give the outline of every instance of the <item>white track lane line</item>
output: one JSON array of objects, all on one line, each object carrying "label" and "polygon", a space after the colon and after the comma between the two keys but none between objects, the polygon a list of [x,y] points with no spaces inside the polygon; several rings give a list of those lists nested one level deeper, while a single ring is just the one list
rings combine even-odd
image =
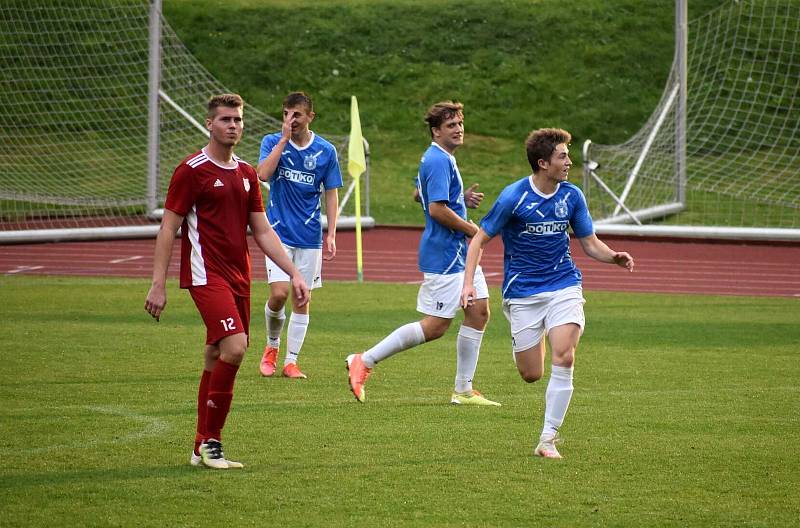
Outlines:
[{"label": "white track lane line", "polygon": [[43,266],[29,266],[21,265],[23,266],[18,266],[14,269],[10,270],[6,272],[7,275],[21,273],[23,273],[27,271],[32,271],[36,270],[43,269]]},{"label": "white track lane line", "polygon": [[115,264],[126,262],[128,262],[138,260],[144,258],[144,257],[140,255],[137,255],[133,256],[119,259],[111,260],[110,263]]}]

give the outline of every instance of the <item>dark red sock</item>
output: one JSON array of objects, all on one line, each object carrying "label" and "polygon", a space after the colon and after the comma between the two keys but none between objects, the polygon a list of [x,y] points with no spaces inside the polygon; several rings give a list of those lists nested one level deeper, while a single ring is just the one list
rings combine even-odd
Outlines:
[{"label": "dark red sock", "polygon": [[216,363],[215,367],[211,374],[208,389],[208,398],[206,402],[207,411],[206,420],[206,438],[213,438],[221,441],[221,431],[224,426],[232,402],[234,382],[239,366],[227,363],[219,359]]},{"label": "dark red sock", "polygon": [[203,370],[200,381],[198,390],[197,421],[196,435],[194,445],[194,452],[199,455],[199,449],[200,445],[205,438],[206,430],[206,420],[207,416],[206,409],[206,405],[208,398],[208,389],[211,376],[211,371]]}]

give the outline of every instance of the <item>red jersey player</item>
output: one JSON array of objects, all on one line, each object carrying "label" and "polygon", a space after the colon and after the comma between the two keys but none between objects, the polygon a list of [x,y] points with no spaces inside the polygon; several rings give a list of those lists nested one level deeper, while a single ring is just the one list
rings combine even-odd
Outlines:
[{"label": "red jersey player", "polygon": [[248,345],[250,309],[250,260],[247,241],[248,225],[260,250],[290,276],[294,299],[301,307],[310,298],[307,285],[287,256],[279,239],[267,222],[256,170],[232,154],[240,140],[243,129],[243,99],[235,94],[222,94],[209,99],[206,126],[210,133],[210,141],[203,149],[185,158],[176,169],[170,182],[160,229],[156,240],[152,283],[145,302],[145,310],[158,320],[166,304],[165,282],[177,228],[182,228],[180,287],[188,289],[207,328],[204,370],[199,384],[197,430],[191,463],[217,469],[242,468],[242,464],[225,459],[221,442],[221,433],[232,402],[234,380]]}]

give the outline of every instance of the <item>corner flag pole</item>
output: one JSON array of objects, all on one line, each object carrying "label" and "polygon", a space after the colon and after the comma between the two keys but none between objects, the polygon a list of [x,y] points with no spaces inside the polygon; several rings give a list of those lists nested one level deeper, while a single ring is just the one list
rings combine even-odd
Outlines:
[{"label": "corner flag pole", "polygon": [[351,129],[349,138],[348,157],[348,172],[354,178],[355,184],[355,202],[356,236],[357,278],[359,283],[363,283],[362,241],[361,232],[360,184],[360,176],[366,169],[366,161],[364,147],[364,142],[362,134],[357,101],[356,96],[351,96]]}]

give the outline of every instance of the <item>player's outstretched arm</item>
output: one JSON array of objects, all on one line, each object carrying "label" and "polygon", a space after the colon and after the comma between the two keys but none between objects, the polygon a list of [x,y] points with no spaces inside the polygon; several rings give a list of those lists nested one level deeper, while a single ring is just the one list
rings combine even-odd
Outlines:
[{"label": "player's outstretched arm", "polygon": [[263,212],[250,212],[249,223],[254,239],[261,250],[267,256],[285,272],[291,277],[292,290],[294,298],[295,306],[304,306],[309,300],[309,291],[304,279],[295,267],[287,255],[278,237],[266,221],[266,217]]},{"label": "player's outstretched arm", "polygon": [[172,250],[177,231],[183,221],[183,217],[166,208],[156,240],[153,263],[152,283],[147,295],[144,308],[158,322],[167,302],[166,295],[166,282],[169,263],[171,259]]},{"label": "player's outstretched arm", "polygon": [[326,245],[327,253],[323,258],[326,260],[332,260],[336,255],[336,237],[339,201],[338,200],[338,189],[325,190],[327,226]]},{"label": "player's outstretched arm", "polygon": [[626,252],[618,252],[611,249],[594,234],[578,239],[585,253],[592,258],[601,262],[614,264],[627,269],[632,273],[634,269],[634,260],[632,256]]},{"label": "player's outstretched arm", "polygon": [[474,303],[476,292],[474,286],[474,275],[481,258],[484,246],[492,239],[481,227],[472,239],[469,245],[466,257],[466,262],[464,276],[464,282],[462,287],[461,302],[462,308],[466,308]]}]

